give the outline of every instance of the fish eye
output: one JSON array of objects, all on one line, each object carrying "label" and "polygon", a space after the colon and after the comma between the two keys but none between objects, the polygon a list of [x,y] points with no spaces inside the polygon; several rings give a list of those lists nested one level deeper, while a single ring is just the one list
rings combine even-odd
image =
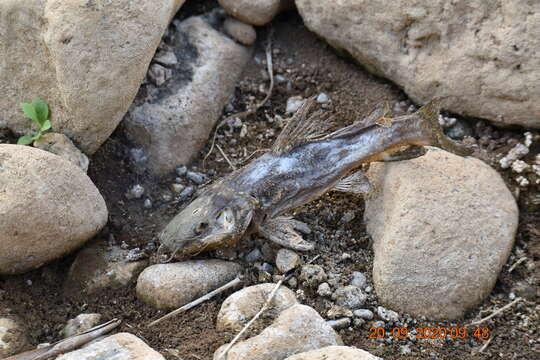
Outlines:
[{"label": "fish eye", "polygon": [[206,222],[202,222],[198,224],[195,230],[195,233],[198,235],[204,232],[208,229],[208,223]]}]

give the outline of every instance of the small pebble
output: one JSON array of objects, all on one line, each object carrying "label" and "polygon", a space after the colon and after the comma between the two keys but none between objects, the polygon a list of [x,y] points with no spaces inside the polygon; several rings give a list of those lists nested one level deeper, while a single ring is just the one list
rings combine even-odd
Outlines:
[{"label": "small pebble", "polygon": [[150,66],[150,68],[148,72],[148,78],[152,83],[158,87],[162,86],[168,79],[172,77],[172,70],[165,67],[156,63],[155,63]]},{"label": "small pebble", "polygon": [[377,306],[377,313],[379,317],[387,322],[398,322],[399,320],[399,314],[396,312],[385,308],[381,306]]},{"label": "small pebble", "polygon": [[186,176],[186,177],[194,183],[198,185],[199,185],[203,184],[206,180],[206,176],[203,174],[197,172],[191,171],[187,171]]},{"label": "small pebble", "polygon": [[401,345],[400,347],[400,351],[401,355],[407,355],[411,354],[412,350],[411,352],[410,345],[408,344],[406,345]]},{"label": "small pebble", "polygon": [[347,211],[343,216],[341,219],[341,222],[346,223],[350,222],[351,221],[355,218],[356,215],[354,211]]},{"label": "small pebble", "polygon": [[288,281],[289,286],[293,288],[296,288],[298,286],[298,282],[296,278],[297,277],[291,277]]},{"label": "small pebble", "polygon": [[258,262],[254,264],[255,268],[256,268],[261,271],[264,271],[271,274],[272,272],[273,274],[273,267],[271,264],[264,262],[266,263],[262,263]]},{"label": "small pebble", "polygon": [[127,198],[130,199],[137,199],[141,198],[144,193],[145,190],[143,186],[139,184],[136,184],[130,189],[126,195]]},{"label": "small pebble", "polygon": [[297,267],[301,264],[301,260],[299,255],[295,252],[289,249],[282,248],[278,251],[275,262],[276,266],[281,273],[286,273]]},{"label": "small pebble", "polygon": [[156,54],[153,60],[153,61],[158,63],[167,67],[171,67],[177,64],[178,60],[176,56],[173,51],[171,51],[159,50]]},{"label": "small pebble", "polygon": [[179,194],[179,198],[180,200],[184,200],[190,197],[195,191],[194,187],[190,186],[188,186]]},{"label": "small pebble", "polygon": [[168,202],[172,200],[172,197],[170,193],[163,193],[161,196],[161,197],[164,202]]},{"label": "small pebble", "polygon": [[367,283],[366,276],[361,272],[354,271],[352,274],[352,276],[351,285],[356,286],[362,289],[363,289],[366,287]]},{"label": "small pebble", "polygon": [[367,299],[367,295],[363,293],[361,289],[355,286],[351,285],[339,288],[333,293],[332,298],[336,303],[337,305],[353,309],[357,308],[363,305]]},{"label": "small pebble", "polygon": [[351,319],[346,317],[344,318],[342,318],[334,320],[328,320],[327,323],[329,325],[333,328],[336,329],[341,329],[349,327],[351,324]]},{"label": "small pebble", "polygon": [[287,100],[286,109],[286,113],[291,114],[295,113],[305,101],[302,97],[296,96],[292,97],[291,97]]},{"label": "small pebble", "polygon": [[259,248],[255,248],[244,257],[245,261],[249,263],[253,263],[258,260],[262,258],[262,254]]},{"label": "small pebble", "polygon": [[364,319],[369,320],[373,319],[374,315],[373,312],[367,309],[358,309],[353,311],[353,315],[356,317]]},{"label": "small pebble", "polygon": [[177,183],[172,183],[170,187],[173,192],[178,194],[182,192],[185,188],[185,186],[181,184]]},{"label": "small pebble", "polygon": [[185,166],[181,166],[183,167],[176,168],[175,171],[178,176],[182,176],[186,175],[187,171],[187,167]]},{"label": "small pebble", "polygon": [[378,320],[380,321],[377,321],[373,322],[371,327],[378,328],[383,328],[385,327],[385,323],[386,322]]},{"label": "small pebble", "polygon": [[353,321],[354,328],[355,327],[360,327],[364,325],[365,324],[365,320],[360,318],[355,318]]},{"label": "small pebble", "polygon": [[328,103],[330,99],[329,98],[325,93],[321,93],[317,96],[316,101],[320,104],[324,104]]},{"label": "small pebble", "polygon": [[332,295],[332,291],[329,284],[325,282],[320,284],[317,290],[317,294],[324,297],[328,297]]},{"label": "small pebble", "polygon": [[327,276],[324,270],[321,266],[317,265],[305,265],[301,267],[301,272],[299,276],[299,280],[303,282],[306,287],[317,288],[319,284],[327,280]]},{"label": "small pebble", "polygon": [[224,30],[235,40],[244,45],[249,46],[255,42],[256,38],[256,34],[255,30],[253,26],[242,22],[233,18],[228,17],[224,22]]},{"label": "small pebble", "polygon": [[276,84],[280,84],[285,82],[288,80],[283,76],[281,75],[277,75],[274,77],[274,81],[275,79]]}]

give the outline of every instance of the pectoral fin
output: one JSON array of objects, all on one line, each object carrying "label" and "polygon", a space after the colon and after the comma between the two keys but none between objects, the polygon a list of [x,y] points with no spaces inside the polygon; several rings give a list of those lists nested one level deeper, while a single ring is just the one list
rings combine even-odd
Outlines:
[{"label": "pectoral fin", "polygon": [[278,217],[269,220],[259,227],[259,234],[268,240],[278,245],[299,251],[310,251],[314,249],[314,245],[311,243],[304,240],[301,235],[296,232],[295,229],[302,231],[306,229],[307,225],[301,222],[288,217]]},{"label": "pectoral fin", "polygon": [[372,186],[367,178],[361,170],[354,173],[343,179],[337,183],[333,190],[342,192],[351,193],[359,195],[364,195],[368,193],[372,190]]}]

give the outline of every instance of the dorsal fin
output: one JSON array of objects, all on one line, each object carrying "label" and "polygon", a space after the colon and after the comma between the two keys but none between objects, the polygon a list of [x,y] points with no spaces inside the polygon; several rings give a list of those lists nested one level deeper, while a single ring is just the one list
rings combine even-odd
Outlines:
[{"label": "dorsal fin", "polygon": [[389,114],[390,110],[388,103],[383,104],[379,103],[371,113],[365,118],[361,120],[358,120],[363,122],[365,126],[373,125],[374,124],[378,124],[380,125],[382,120],[383,121],[385,125],[386,123],[387,122],[382,119],[389,119],[385,117],[387,116],[385,115]]},{"label": "dorsal fin", "polygon": [[315,102],[314,98],[310,98],[305,101],[286,125],[276,140],[272,148],[272,153],[277,154],[289,151],[295,146],[317,140],[326,135],[325,132],[332,126],[332,119],[329,114],[321,111],[316,111],[308,117],[309,112]]}]

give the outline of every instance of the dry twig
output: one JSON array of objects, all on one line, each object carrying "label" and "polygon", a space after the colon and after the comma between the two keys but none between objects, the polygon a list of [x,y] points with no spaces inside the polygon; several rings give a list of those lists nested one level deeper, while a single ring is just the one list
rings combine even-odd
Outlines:
[{"label": "dry twig", "polygon": [[236,171],[236,166],[232,163],[222,149],[217,143],[216,145],[217,149],[219,150],[221,154],[227,162],[234,172],[235,169]]},{"label": "dry twig", "polygon": [[[241,337],[249,328],[268,308],[280,286],[282,285],[284,281],[288,280],[292,275],[292,269],[290,274],[283,276],[283,278],[278,281],[272,291],[267,298],[265,302],[259,311],[242,329],[233,339],[215,360],[221,360]],[[311,264],[321,256],[317,255],[311,260],[306,264]]]},{"label": "dry twig", "polygon": [[495,337],[493,336],[489,338],[482,346],[478,351],[478,353],[482,353],[487,347],[493,339]]},{"label": "dry twig", "polygon": [[81,334],[75,335],[59,341],[48,346],[20,354],[4,359],[5,360],[44,360],[52,358],[77,349],[87,343],[111,331],[120,325],[121,321],[117,319],[114,319],[110,321],[92,328]]},{"label": "dry twig", "polygon": [[467,325],[468,326],[473,326],[478,325],[498,315],[504,311],[517,303],[523,299],[519,297],[515,299],[515,300],[499,309],[493,312],[492,314],[477,321],[475,321]]},{"label": "dry twig", "polygon": [[230,115],[221,121],[216,127],[212,140],[211,146],[208,152],[203,159],[203,168],[205,165],[205,163],[208,157],[213,151],[215,144],[218,130],[231,119],[238,118],[243,119],[253,114],[267,102],[271,96],[273,91],[274,85],[273,65],[272,54],[272,42],[273,28],[269,34],[267,43],[266,52],[267,69],[270,81],[269,88],[266,95],[264,99],[253,107],[243,112],[237,113]]},{"label": "dry twig", "polygon": [[526,260],[528,259],[525,257],[523,257],[521,258],[514,263],[508,270],[509,274],[510,273],[520,264]]},{"label": "dry twig", "polygon": [[237,276],[236,278],[224,285],[219,288],[214,290],[207,294],[175,310],[152,322],[147,325],[149,327],[153,326],[164,320],[165,320],[173,316],[188,310],[210,299],[216,295],[236,286],[242,282],[241,276]]}]

